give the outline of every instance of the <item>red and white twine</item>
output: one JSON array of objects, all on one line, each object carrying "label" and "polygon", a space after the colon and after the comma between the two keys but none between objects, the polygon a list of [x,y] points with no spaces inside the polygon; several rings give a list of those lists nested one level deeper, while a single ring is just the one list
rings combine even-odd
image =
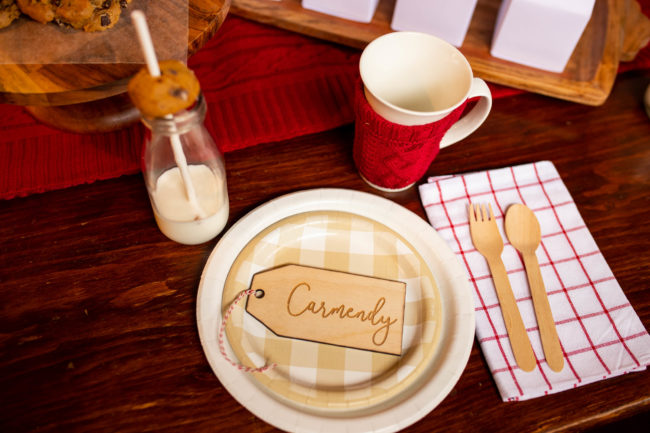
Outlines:
[{"label": "red and white twine", "polygon": [[273,368],[277,365],[274,363],[260,367],[254,368],[243,365],[230,359],[225,350],[224,337],[226,325],[228,320],[237,304],[246,296],[254,294],[256,290],[252,289],[248,289],[239,293],[238,295],[228,308],[223,317],[219,331],[218,338],[219,348],[222,355],[231,365],[242,371],[249,372],[247,373],[263,372]]}]

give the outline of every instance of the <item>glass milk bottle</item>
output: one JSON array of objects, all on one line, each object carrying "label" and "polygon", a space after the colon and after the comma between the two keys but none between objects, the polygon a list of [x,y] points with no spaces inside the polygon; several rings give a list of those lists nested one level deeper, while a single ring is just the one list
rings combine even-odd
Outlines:
[{"label": "glass milk bottle", "polygon": [[204,125],[206,106],[204,97],[200,94],[196,104],[187,110],[162,118],[142,118],[143,122],[150,130],[150,136],[146,142],[143,159],[143,172],[154,215],[159,228],[167,237],[179,243],[191,245],[203,243],[213,238],[220,233],[228,220],[229,212],[229,205],[224,164],[222,156]]}]

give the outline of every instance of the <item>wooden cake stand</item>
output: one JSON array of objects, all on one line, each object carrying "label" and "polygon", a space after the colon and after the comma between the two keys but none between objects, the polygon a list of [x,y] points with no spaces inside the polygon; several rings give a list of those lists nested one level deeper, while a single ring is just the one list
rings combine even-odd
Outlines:
[{"label": "wooden cake stand", "polygon": [[[95,132],[115,130],[131,124],[139,119],[139,113],[131,103],[126,91],[129,79],[141,68],[143,64],[39,64],[21,65],[1,64],[0,69],[0,103],[23,105],[36,118],[44,123],[57,128],[75,132]],[[223,22],[228,12],[232,0],[188,0],[188,55],[192,54],[202,47],[216,32]],[[160,7],[164,7],[164,3],[171,0],[158,0]]]}]

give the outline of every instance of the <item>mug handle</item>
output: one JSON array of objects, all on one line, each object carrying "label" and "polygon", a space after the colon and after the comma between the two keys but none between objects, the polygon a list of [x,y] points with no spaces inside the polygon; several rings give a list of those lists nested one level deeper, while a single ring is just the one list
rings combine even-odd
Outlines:
[{"label": "mug handle", "polygon": [[481,78],[473,78],[472,85],[468,95],[468,99],[476,97],[481,97],[476,105],[448,130],[441,140],[439,148],[443,148],[459,141],[465,138],[477,129],[486,119],[491,109],[492,103],[492,98],[491,93],[486,83]]}]

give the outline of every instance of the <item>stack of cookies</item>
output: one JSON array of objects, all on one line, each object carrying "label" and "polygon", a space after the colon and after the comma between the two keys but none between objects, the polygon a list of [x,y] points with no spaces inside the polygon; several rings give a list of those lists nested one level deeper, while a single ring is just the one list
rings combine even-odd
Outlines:
[{"label": "stack of cookies", "polygon": [[89,32],[100,31],[114,26],[117,22],[123,9],[127,7],[131,0],[0,0],[0,28],[7,27],[23,13],[39,23],[53,22],[58,24]]}]

